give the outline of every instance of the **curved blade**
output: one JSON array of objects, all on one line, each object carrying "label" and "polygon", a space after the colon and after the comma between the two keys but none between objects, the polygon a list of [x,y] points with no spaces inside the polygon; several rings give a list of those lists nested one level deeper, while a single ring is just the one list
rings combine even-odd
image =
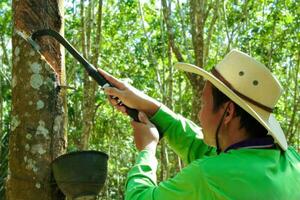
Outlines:
[{"label": "curved blade", "polygon": [[41,48],[38,43],[37,43],[33,40],[32,39],[30,36],[23,32],[15,29],[14,32],[17,34],[29,43],[30,43],[33,48],[40,53],[40,50]]}]

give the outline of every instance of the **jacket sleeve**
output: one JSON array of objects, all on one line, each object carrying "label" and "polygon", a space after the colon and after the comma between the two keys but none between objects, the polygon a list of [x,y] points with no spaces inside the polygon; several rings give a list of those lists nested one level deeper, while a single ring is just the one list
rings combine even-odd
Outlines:
[{"label": "jacket sleeve", "polygon": [[150,120],[154,123],[159,131],[167,141],[171,147],[180,157],[183,161],[187,164],[191,162],[196,159],[200,158],[206,155],[216,155],[216,149],[207,145],[203,141],[203,135],[201,129],[195,124],[191,121],[185,118],[180,115],[176,114],[166,107],[163,104],[160,108]]},{"label": "jacket sleeve", "polygon": [[201,165],[199,160],[193,162],[186,167],[173,178],[162,182],[158,186],[156,183],[156,171],[157,161],[154,155],[150,151],[144,150],[139,153],[135,166],[129,171],[127,179],[125,196],[125,200],[171,200],[176,199],[180,200],[195,199],[212,199],[213,194],[209,188],[207,181],[206,181],[201,169]]}]

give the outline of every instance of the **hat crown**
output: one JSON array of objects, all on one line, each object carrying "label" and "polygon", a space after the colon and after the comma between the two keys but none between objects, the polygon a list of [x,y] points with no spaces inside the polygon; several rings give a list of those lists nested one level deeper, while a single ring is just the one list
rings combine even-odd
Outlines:
[{"label": "hat crown", "polygon": [[281,84],[278,81],[266,67],[261,63],[252,58],[248,55],[244,53],[237,50],[232,50],[232,51],[225,56],[225,57],[215,68],[218,72],[231,86],[235,90],[245,96],[261,104],[270,108],[274,108],[282,92]]}]

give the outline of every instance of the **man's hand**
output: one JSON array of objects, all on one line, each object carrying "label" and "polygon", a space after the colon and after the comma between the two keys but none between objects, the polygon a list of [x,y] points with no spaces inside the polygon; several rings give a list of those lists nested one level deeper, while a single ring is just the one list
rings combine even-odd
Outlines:
[{"label": "man's hand", "polygon": [[104,88],[104,91],[108,96],[110,103],[120,111],[125,114],[126,114],[126,110],[124,106],[119,104],[115,99],[111,98],[111,96],[114,96],[119,98],[122,102],[122,103],[131,108],[136,109],[145,113],[149,117],[153,115],[158,110],[160,106],[159,102],[140,91],[135,88],[134,87],[124,83],[121,81],[100,69],[98,69],[99,73],[109,82],[115,86],[113,87],[108,87]]},{"label": "man's hand", "polygon": [[156,148],[159,141],[159,133],[155,126],[150,122],[145,113],[141,112],[139,112],[139,118],[140,122],[132,121],[131,124],[133,129],[134,139],[136,146],[139,151],[146,149],[151,151],[154,153],[156,152]]}]

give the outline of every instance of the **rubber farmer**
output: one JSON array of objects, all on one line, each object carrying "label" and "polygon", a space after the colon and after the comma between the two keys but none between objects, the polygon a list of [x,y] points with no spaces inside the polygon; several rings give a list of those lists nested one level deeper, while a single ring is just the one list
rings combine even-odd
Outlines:
[{"label": "rubber farmer", "polygon": [[[176,114],[156,100],[127,84],[100,70],[102,75],[116,87],[104,88],[106,95],[118,97],[126,106],[139,110],[139,116],[140,122],[131,121],[136,146],[139,151],[135,164],[129,172],[127,177],[125,198],[129,200],[196,200],[205,199],[209,200],[218,199],[255,200],[277,199],[282,200],[300,200],[300,156],[292,147],[288,147],[285,136],[278,122],[272,112],[282,92],[279,82],[265,66],[248,55],[237,50],[233,50],[209,72],[194,65],[183,63],[175,63],[175,68],[202,76],[206,80],[201,97],[201,108],[198,114],[201,128],[181,115]],[[156,180],[157,161],[155,156],[157,145],[159,141],[159,133],[187,165],[175,176],[158,184]],[[109,97],[110,103],[120,111],[126,114],[124,106],[113,99]]]}]

